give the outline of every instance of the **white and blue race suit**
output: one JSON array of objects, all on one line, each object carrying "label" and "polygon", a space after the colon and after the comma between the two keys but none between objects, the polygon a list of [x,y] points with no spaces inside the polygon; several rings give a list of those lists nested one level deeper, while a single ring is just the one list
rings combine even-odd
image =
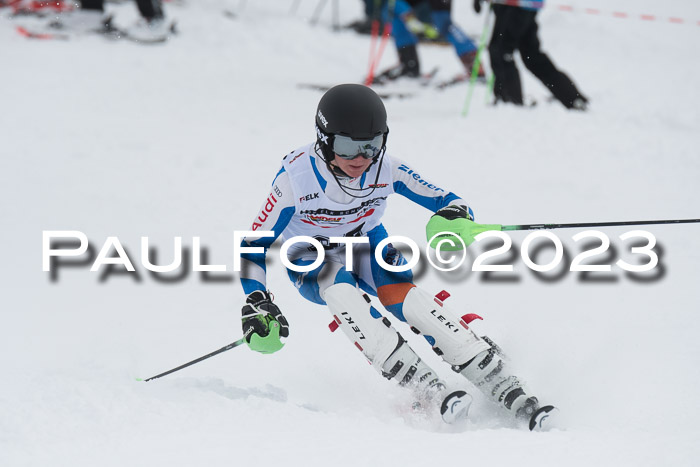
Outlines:
[{"label": "white and blue race suit", "polygon": [[[358,286],[367,293],[379,297],[386,309],[403,321],[402,302],[405,293],[399,293],[407,286],[413,287],[411,270],[398,273],[385,270],[376,261],[374,252],[379,242],[389,236],[381,222],[388,196],[397,193],[434,212],[451,204],[467,205],[460,197],[441,188],[403,162],[385,154],[359,178],[341,178],[342,188],[327,166],[314,142],[292,152],[284,157],[281,168],[274,179],[269,193],[251,227],[251,231],[273,231],[274,237],[245,236],[241,247],[263,247],[265,253],[242,253],[241,280],[245,293],[266,289],[266,252],[279,236],[284,240],[299,236],[308,236],[316,239],[324,246],[325,260],[320,266],[309,272],[300,273],[288,269],[288,275],[303,297],[315,303],[325,305],[322,292],[329,286],[343,282]],[[288,251],[289,260],[296,265],[310,265],[317,257],[317,251],[307,243],[295,243]],[[353,270],[347,272],[345,245],[329,243],[330,237],[368,237],[370,243],[353,246]],[[387,264],[400,265],[406,263],[400,252],[389,244],[383,248],[382,256]],[[362,197],[351,196],[348,192]]]}]

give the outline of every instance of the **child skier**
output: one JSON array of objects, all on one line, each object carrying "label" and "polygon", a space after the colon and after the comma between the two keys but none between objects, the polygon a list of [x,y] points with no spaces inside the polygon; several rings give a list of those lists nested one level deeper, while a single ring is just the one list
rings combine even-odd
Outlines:
[{"label": "child skier", "polygon": [[[413,332],[423,334],[434,350],[443,360],[516,418],[525,421],[531,430],[546,418],[553,406],[541,406],[512,373],[496,347],[475,334],[458,314],[435,300],[433,296],[414,284],[411,271],[393,272],[382,267],[374,256],[378,247],[384,263],[397,266],[407,264],[401,253],[390,244],[380,244],[388,235],[381,222],[389,195],[398,193],[435,213],[428,224],[429,230],[442,231],[474,220],[472,211],[460,197],[435,185],[400,161],[385,153],[388,131],[386,111],[380,98],[368,86],[344,84],[329,89],[321,99],[316,112],[316,141],[287,154],[272,184],[270,192],[252,226],[252,231],[262,233],[245,237],[241,247],[257,247],[265,251],[279,235],[286,239],[298,236],[311,237],[323,246],[325,258],[319,266],[304,272],[288,270],[289,276],[303,297],[317,304],[326,305],[340,328],[361,351],[379,373],[413,390],[419,401],[431,410],[439,410],[444,421],[451,423],[466,417],[471,398],[464,390],[449,390],[433,369],[420,358],[388,320],[377,311],[367,294],[377,297],[386,310],[399,320],[408,324]],[[282,348],[281,338],[289,336],[289,325],[266,286],[265,253],[242,254],[241,282],[248,299],[242,309],[242,327],[250,349],[270,354]],[[289,248],[287,255],[291,264],[309,269],[319,254],[308,242],[300,242]],[[350,248],[352,255],[351,271],[345,269]]]}]

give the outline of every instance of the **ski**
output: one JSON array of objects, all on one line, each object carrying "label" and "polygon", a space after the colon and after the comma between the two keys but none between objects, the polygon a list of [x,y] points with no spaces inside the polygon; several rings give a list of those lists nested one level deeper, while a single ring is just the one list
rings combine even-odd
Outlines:
[{"label": "ski", "polygon": [[166,42],[171,36],[177,34],[176,22],[172,21],[166,28],[167,34],[160,36],[155,36],[151,38],[143,39],[145,38],[138,38],[130,34],[128,30],[118,27],[114,25],[111,17],[107,19],[107,21],[103,30],[96,31],[109,39],[118,40],[124,39],[133,42],[141,44],[158,44]]},{"label": "ski", "polygon": [[[523,101],[522,108],[534,108],[538,106],[538,101],[534,98],[530,96],[524,96]],[[494,98],[487,105],[491,107],[495,107],[501,104],[507,104],[502,101],[498,99]]]},{"label": "ski", "polygon": [[[418,85],[412,90],[394,90],[390,88],[394,85],[403,77],[391,79],[379,80],[371,86],[382,99],[387,99],[396,98],[401,99],[414,97],[420,88],[430,88],[439,70],[439,67],[434,67],[430,72],[423,74],[416,78],[405,78],[411,80],[411,84]],[[296,86],[302,89],[310,89],[324,92],[329,90],[333,86],[319,84],[307,83],[300,83]],[[378,79],[383,75],[378,75]]]},{"label": "ski", "polygon": [[[393,99],[391,98],[403,99],[413,97],[416,95],[414,93],[406,92],[396,92],[379,90],[375,90],[381,99]],[[311,83],[300,83],[296,86],[301,89],[307,89],[325,92],[332,88],[334,86],[328,85],[317,84]]]},{"label": "ski", "polygon": [[551,405],[547,405],[538,409],[532,416],[529,422],[528,427],[530,431],[547,431],[555,427],[555,419],[558,414],[559,410],[555,407]]},{"label": "ski", "polygon": [[33,32],[22,26],[16,26],[16,31],[22,36],[30,39],[49,40],[69,40],[71,35],[61,33],[45,32]]},{"label": "ski", "polygon": [[419,82],[420,85],[425,87],[430,85],[436,76],[439,70],[439,67],[434,67],[429,73],[422,75],[421,76]]},{"label": "ski", "polygon": [[458,390],[451,393],[445,397],[440,406],[440,413],[444,422],[450,424],[454,424],[462,420],[467,420],[469,409],[472,402],[472,396],[462,390]]},{"label": "ski", "polygon": [[[470,80],[470,76],[466,73],[460,73],[451,78],[451,79],[439,82],[434,87],[439,90],[443,90],[449,87],[460,84],[464,83],[468,83]],[[483,84],[487,84],[487,79],[484,77],[477,77],[476,83]]]},{"label": "ski", "polygon": [[423,87],[428,86],[436,76],[439,70],[439,66],[434,68],[429,72],[415,77],[408,77],[404,75],[392,76],[391,70],[396,69],[396,67],[386,70],[375,77],[372,83],[373,86],[377,85],[381,86],[396,82],[403,78],[413,80]]},{"label": "ski", "polygon": [[[102,29],[96,29],[93,31],[86,31],[86,33],[100,35],[111,40],[128,40],[132,42],[143,44],[158,44],[166,42],[170,36],[177,33],[175,21],[167,27],[168,34],[147,39],[137,38],[129,34],[127,30],[114,26],[110,17]],[[79,33],[72,33],[66,30],[59,30],[53,31],[50,29],[40,31],[36,30],[32,30],[23,26],[16,26],[16,31],[21,35],[29,39],[50,40],[70,40],[76,37]]]}]

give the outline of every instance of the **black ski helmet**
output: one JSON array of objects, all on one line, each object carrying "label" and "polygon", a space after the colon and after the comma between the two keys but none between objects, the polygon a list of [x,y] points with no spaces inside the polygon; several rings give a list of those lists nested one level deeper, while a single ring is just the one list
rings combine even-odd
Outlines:
[{"label": "black ski helmet", "polygon": [[326,92],[319,102],[315,118],[317,134],[317,140],[327,164],[335,157],[333,147],[335,135],[343,135],[358,140],[368,140],[380,135],[385,135],[381,150],[385,148],[388,132],[386,109],[380,97],[369,87],[358,84],[342,84],[333,87]]}]

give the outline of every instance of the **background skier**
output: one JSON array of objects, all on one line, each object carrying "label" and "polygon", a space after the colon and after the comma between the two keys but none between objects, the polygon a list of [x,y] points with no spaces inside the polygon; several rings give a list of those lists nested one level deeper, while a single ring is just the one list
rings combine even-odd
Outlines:
[{"label": "background skier", "polygon": [[[63,29],[76,32],[88,32],[107,33],[111,32],[111,16],[106,16],[104,12],[104,0],[80,0],[78,9],[61,13],[49,26],[55,29]],[[164,38],[169,34],[170,25],[166,23],[161,0],[136,0],[137,5],[141,18],[125,31],[134,39],[147,41]]]},{"label": "background skier", "polygon": [[[459,59],[465,67],[467,76],[471,73],[478,48],[462,29],[451,20],[451,0],[396,0],[393,12],[384,7],[384,15],[387,19],[392,21],[392,31],[400,63],[396,66],[388,69],[375,77],[375,82],[380,83],[403,76],[415,78],[420,76],[420,64],[416,47],[419,41],[414,31],[421,29],[421,24],[412,10],[420,5],[428,3],[432,26],[452,44]],[[478,76],[484,77],[483,69],[479,67]]]},{"label": "background skier", "polygon": [[[492,0],[492,6],[496,19],[489,47],[491,66],[495,75],[494,92],[496,102],[501,101],[523,106],[523,101],[520,77],[514,59],[515,50],[519,50],[521,58],[526,67],[552,92],[553,96],[569,109],[586,110],[589,100],[582,95],[573,82],[566,74],[558,70],[546,54],[540,50],[540,45],[536,15],[543,5],[544,0]],[[481,3],[485,0],[474,0],[473,7],[478,14],[481,10]]]}]

